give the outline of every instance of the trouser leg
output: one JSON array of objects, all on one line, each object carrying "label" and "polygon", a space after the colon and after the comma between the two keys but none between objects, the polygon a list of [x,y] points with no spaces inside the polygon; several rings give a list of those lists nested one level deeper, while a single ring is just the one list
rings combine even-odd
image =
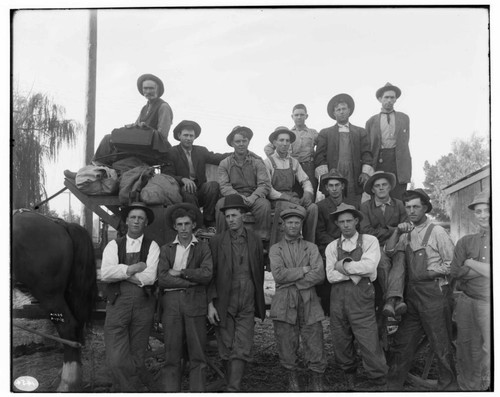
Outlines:
[{"label": "trouser leg", "polygon": [[189,380],[191,392],[204,392],[206,385],[206,369],[207,365],[205,353],[206,339],[206,321],[205,316],[199,316],[193,317],[185,316],[186,341],[189,355],[190,369]]},{"label": "trouser leg", "polygon": [[[403,298],[405,279],[405,269],[404,262],[400,261],[392,261],[388,258],[390,265],[390,272],[389,270],[386,286],[386,299],[390,297]],[[383,254],[387,257],[385,253]]]},{"label": "trouser leg", "polygon": [[324,373],[327,365],[326,355],[324,351],[324,340],[322,323],[319,321],[313,324],[307,325],[304,324],[301,328],[301,338],[304,349],[304,358],[308,369],[316,373]]},{"label": "trouser leg", "polygon": [[286,369],[294,371],[298,369],[298,361],[297,354],[299,346],[299,328],[298,324],[291,324],[281,321],[274,320],[273,324],[276,343],[281,365]]},{"label": "trouser leg", "polygon": [[94,155],[92,160],[109,166],[115,161],[115,156],[110,156],[117,151],[111,141],[111,134],[106,134],[102,139]]},{"label": "trouser leg", "polygon": [[455,318],[457,326],[457,361],[458,383],[461,390],[468,391],[479,391],[481,386],[481,344],[482,337],[479,324],[477,323],[474,315],[473,300],[463,293],[459,296],[455,311]]},{"label": "trouser leg", "polygon": [[255,233],[263,240],[270,240],[271,218],[271,204],[267,199],[263,198],[258,198],[251,206],[251,211],[254,216],[255,220]]},{"label": "trouser leg", "polygon": [[402,391],[408,372],[411,367],[412,363],[417,347],[423,336],[424,332],[417,309],[411,298],[407,298],[408,309],[406,315],[402,317],[402,321],[399,326],[394,338],[392,353],[392,358],[388,376],[388,389],[392,391]]},{"label": "trouser leg", "polygon": [[317,205],[313,203],[309,205],[306,209],[306,217],[304,221],[303,230],[303,236],[305,240],[310,242],[315,243],[316,231],[318,215],[318,209]]},{"label": "trouser leg", "polygon": [[404,193],[406,192],[407,188],[407,183],[399,183],[397,180],[395,187],[391,192],[391,196],[394,198],[401,200]]},{"label": "trouser leg", "polygon": [[384,377],[386,377],[388,370],[386,363],[385,356],[381,347],[378,335],[378,328],[375,315],[374,303],[375,295],[373,284],[365,278],[359,282],[357,286],[352,285],[349,296],[347,315],[355,338],[359,347],[364,366],[370,378],[374,379]]},{"label": "trouser leg", "polygon": [[206,227],[212,225],[216,218],[215,212],[215,208],[220,196],[220,190],[218,182],[214,181],[203,183],[197,193],[198,200],[203,208],[203,216],[204,222]]},{"label": "trouser leg", "polygon": [[482,378],[481,390],[487,390],[490,388],[491,378],[490,370],[491,334],[491,320],[490,301],[485,301],[477,299],[473,299],[475,317],[480,329],[481,339],[481,380]]},{"label": "trouser leg", "polygon": [[314,163],[312,162],[309,162],[305,163],[300,163],[303,170],[307,175],[313,187],[313,192],[314,190],[315,194],[318,186],[318,181],[315,175],[315,170]]},{"label": "trouser leg", "polygon": [[114,391],[121,392],[136,391],[136,387],[131,381],[135,371],[134,363],[132,359],[129,342],[129,327],[131,316],[131,311],[132,299],[120,295],[113,305],[108,303],[106,309],[106,316],[104,328],[104,338],[106,354],[106,362],[112,378]]},{"label": "trouser leg", "polygon": [[184,334],[184,322],[181,314],[178,309],[179,305],[177,301],[177,297],[174,296],[175,292],[165,294],[163,298],[164,309],[162,317],[162,323],[164,331],[165,357],[165,366],[162,372],[163,382],[163,390],[167,392],[181,392],[181,386],[182,366]]}]

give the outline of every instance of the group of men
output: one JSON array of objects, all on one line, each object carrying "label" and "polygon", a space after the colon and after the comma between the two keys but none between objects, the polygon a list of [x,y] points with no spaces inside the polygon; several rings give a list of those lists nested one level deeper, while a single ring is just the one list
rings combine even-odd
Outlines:
[{"label": "group of men", "polygon": [[[254,131],[244,126],[235,126],[225,140],[234,151],[220,155],[193,143],[202,131],[198,123],[185,119],[172,130],[179,145],[167,149],[162,172],[173,176],[179,184],[184,202],[167,208],[166,220],[177,233],[175,239],[161,247],[144,236],[144,228],[155,219],[152,210],[137,202],[123,211],[128,235],[109,243],[103,254],[101,278],[109,284],[105,333],[106,351],[116,390],[135,391],[145,375],[144,357],[156,299],[149,288],[157,278],[161,294],[166,355],[162,389],[180,392],[183,355],[188,352],[191,391],[205,391],[205,369],[206,319],[215,326],[219,354],[224,366],[228,391],[239,391],[246,363],[251,360],[255,317],[265,319],[263,249],[269,243],[269,260],[276,287],[270,311],[281,365],[286,369],[289,391],[300,391],[297,350],[302,339],[305,364],[311,374],[311,390],[324,391],[323,377],[326,367],[322,322],[329,315],[335,359],[345,376],[347,390],[356,390],[357,362],[356,342],[368,377],[373,385],[401,391],[418,344],[424,332],[438,360],[438,389],[451,390],[458,388],[451,339],[452,275],[463,293],[456,312],[458,331],[458,385],[465,390],[482,390],[489,387],[489,198],[485,193],[471,204],[482,233],[458,242],[456,250],[446,230],[432,223],[427,215],[432,209],[429,197],[422,189],[405,190],[411,176],[408,115],[394,111],[394,104],[401,94],[401,89],[388,83],[375,92],[382,111],[368,120],[365,130],[350,123],[355,101],[347,94],[335,95],[326,108],[335,125],[317,132],[306,127],[307,108],[299,103],[292,109],[293,128],[279,127],[269,135],[265,161],[248,149]],[[153,75],[143,75],[137,82],[148,102],[137,123],[146,118],[158,122],[150,126],[163,137],[169,136],[158,123],[165,102],[155,103],[163,91],[163,82]],[[400,318],[389,369],[379,339],[375,310],[375,280],[383,292],[383,316]],[[195,237],[195,228],[216,226],[217,234],[207,243]],[[206,181],[205,164],[218,164],[217,181]],[[253,228],[243,226],[249,212],[253,215]],[[370,196],[369,200],[362,199],[363,192]]]}]

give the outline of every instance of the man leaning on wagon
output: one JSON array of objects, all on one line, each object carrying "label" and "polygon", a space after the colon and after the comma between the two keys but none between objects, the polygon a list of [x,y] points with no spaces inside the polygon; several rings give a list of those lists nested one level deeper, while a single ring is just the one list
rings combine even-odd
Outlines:
[{"label": "man leaning on wagon", "polygon": [[478,233],[468,235],[463,237],[457,242],[451,267],[451,276],[457,281],[456,288],[460,293],[455,311],[455,318],[457,326],[457,361],[458,383],[461,390],[468,391],[482,391],[490,389],[491,373],[490,375],[491,323],[491,236],[490,213],[490,196],[489,191],[483,191],[476,196],[468,207],[474,214],[475,220],[479,228]]},{"label": "man leaning on wagon", "polygon": [[155,304],[155,298],[151,288],[157,277],[157,269],[160,249],[157,243],[144,235],[145,228],[154,221],[154,212],[142,203],[132,203],[122,211],[122,217],[128,228],[126,236],[121,237],[109,242],[103,252],[101,271],[101,280],[107,284],[107,297],[106,316],[104,328],[104,337],[106,352],[106,361],[112,377],[114,391],[123,392],[144,391],[144,383],[147,372],[144,366],[144,361],[154,314]]},{"label": "man leaning on wagon", "polygon": [[185,341],[189,358],[189,391],[194,392],[205,392],[207,363],[205,356],[206,337],[207,293],[207,287],[212,277],[213,264],[210,249],[207,242],[200,241],[194,236],[193,231],[202,220],[202,215],[198,208],[189,203],[179,203],[167,208],[165,215],[167,224],[177,231],[175,239],[161,247],[158,269],[158,283],[161,290],[163,314],[162,319],[165,347],[165,366],[162,374],[163,390],[169,392],[181,392],[182,361]]},{"label": "man leaning on wagon", "polygon": [[403,201],[410,223],[399,224],[386,244],[386,251],[392,258],[393,266],[399,266],[398,261],[402,261],[407,273],[405,291],[407,310],[394,337],[392,360],[388,378],[388,389],[401,392],[419,343],[425,334],[428,338],[430,346],[436,357],[438,377],[437,389],[441,391],[457,389],[456,376],[451,339],[452,331],[452,290],[449,279],[450,267],[453,256],[454,245],[449,235],[441,226],[433,224],[427,214],[433,209],[430,199],[423,189],[407,190],[403,195]]},{"label": "man leaning on wagon", "polygon": [[213,277],[208,290],[208,318],[211,324],[215,325],[218,349],[225,369],[227,385],[227,391],[240,391],[245,366],[251,359],[254,335],[255,317],[265,320],[264,281],[264,265],[262,241],[255,233],[243,226],[243,215],[250,210],[240,194],[227,195],[220,208],[229,229],[211,238],[210,243],[214,268]]},{"label": "man leaning on wagon", "polygon": [[[271,204],[266,198],[270,190],[270,180],[268,172],[262,159],[248,150],[249,144],[253,136],[253,132],[250,128],[242,126],[236,126],[227,137],[226,141],[228,145],[234,148],[234,153],[222,160],[218,169],[218,180],[220,187],[220,192],[223,197],[218,202],[216,206],[216,210],[220,209],[224,204],[224,198],[230,195],[237,194],[242,198],[245,204],[251,211],[255,219],[254,231],[263,241],[269,241],[271,225]],[[227,229],[226,223],[222,212],[216,211],[216,224],[217,232],[221,232]]]},{"label": "man leaning on wagon", "polygon": [[325,317],[318,297],[314,287],[323,281],[325,276],[323,261],[315,244],[304,240],[301,235],[302,223],[306,216],[306,211],[300,206],[292,206],[281,212],[284,229],[284,238],[270,248],[269,256],[271,269],[276,285],[276,291],[272,301],[270,316],[273,321],[275,336],[281,365],[287,370],[288,386],[288,391],[296,392],[300,391],[298,376],[298,356],[299,342],[301,338],[304,352],[304,360],[312,378],[311,391],[318,392],[323,391],[323,376],[327,363],[324,346],[322,321]]},{"label": "man leaning on wagon", "polygon": [[163,173],[173,176],[176,180],[181,188],[181,194],[184,202],[188,202],[198,207],[203,208],[203,224],[196,225],[201,228],[215,226],[215,207],[220,195],[218,182],[214,181],[207,181],[206,174],[206,165],[211,164],[218,165],[229,154],[221,154],[210,152],[206,147],[193,145],[194,140],[200,136],[201,128],[199,124],[193,121],[187,120],[183,120],[173,129],[173,137],[181,143],[169,149],[167,153],[167,161],[165,165],[162,169]]}]

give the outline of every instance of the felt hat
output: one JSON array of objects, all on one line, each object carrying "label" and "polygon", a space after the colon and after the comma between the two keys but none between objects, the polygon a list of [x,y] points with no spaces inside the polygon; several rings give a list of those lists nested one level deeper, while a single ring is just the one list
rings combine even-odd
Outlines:
[{"label": "felt hat", "polygon": [[275,128],[275,130],[269,136],[269,140],[272,144],[278,137],[280,133],[285,133],[289,134],[290,138],[290,143],[292,143],[296,140],[296,136],[295,133],[286,127],[282,126]]},{"label": "felt hat", "polygon": [[355,105],[355,103],[353,99],[350,95],[343,93],[336,95],[332,98],[330,100],[327,106],[327,112],[330,117],[335,120],[336,120],[336,118],[334,113],[334,109],[337,104],[345,102],[348,106],[350,110],[350,115],[352,115],[354,111]]},{"label": "felt hat", "polygon": [[176,210],[181,208],[187,210],[185,211],[191,210],[194,212],[195,216],[196,227],[198,228],[203,225],[203,217],[201,212],[198,207],[193,204],[189,203],[178,203],[167,207],[165,214],[165,220],[167,225],[172,228],[174,227],[174,221],[172,218],[172,216]]},{"label": "felt hat", "polygon": [[289,217],[295,216],[301,218],[302,220],[305,219],[306,215],[306,211],[302,206],[296,205],[297,206],[292,206],[280,212],[280,217],[284,220]]},{"label": "felt hat", "polygon": [[476,195],[473,200],[471,204],[467,205],[469,209],[474,210],[475,205],[480,204],[490,204],[490,195],[489,191],[485,190]]},{"label": "felt hat", "polygon": [[376,95],[377,99],[383,96],[384,92],[389,91],[391,90],[395,92],[396,96],[396,98],[399,98],[401,94],[401,90],[396,86],[392,85],[391,83],[387,82],[384,86],[380,88],[376,91]]},{"label": "felt hat", "polygon": [[153,81],[157,84],[158,88],[158,97],[162,96],[164,92],[164,86],[162,81],[157,76],[150,74],[143,74],[138,78],[137,83],[137,87],[142,96],[143,94],[143,89],[142,85],[144,81],[148,80],[152,80]]},{"label": "felt hat", "polygon": [[129,212],[135,209],[140,209],[144,211],[145,211],[148,221],[149,225],[153,223],[155,216],[154,218],[154,213],[145,203],[139,202],[134,202],[129,205],[121,209],[120,213],[123,221],[126,221],[127,215],[128,217]]},{"label": "felt hat", "polygon": [[195,138],[198,138],[201,132],[201,128],[199,124],[194,121],[188,120],[182,120],[173,130],[173,135],[174,139],[179,140],[179,136],[183,129],[190,128],[188,129],[193,129],[195,133]]},{"label": "felt hat", "polygon": [[387,180],[391,186],[391,190],[393,190],[396,184],[396,177],[393,173],[381,171],[376,171],[366,182],[364,186],[364,192],[365,192],[370,195],[373,195],[372,188],[373,188],[373,184],[379,179],[383,178],[387,179]]},{"label": "felt hat", "polygon": [[243,198],[238,194],[232,194],[232,195],[225,196],[223,206],[219,209],[222,213],[223,212],[228,209],[234,209],[238,208],[242,209],[246,212],[250,212],[250,208],[245,204]]},{"label": "felt hat", "polygon": [[234,127],[228,136],[227,135],[226,141],[229,146],[233,146],[232,145],[233,138],[236,133],[244,131],[248,133],[249,135],[249,140],[251,140],[253,136],[253,132],[250,128],[243,126],[237,126],[235,127]]},{"label": "felt hat", "polygon": [[340,181],[345,184],[344,185],[344,189],[346,192],[347,188],[348,180],[344,177],[334,168],[333,168],[327,173],[322,175],[321,178],[321,187],[325,187],[326,183],[330,180],[335,179]]},{"label": "felt hat", "polygon": [[402,196],[402,201],[404,202],[408,201],[408,197],[415,194],[422,200],[423,204],[427,206],[427,210],[426,213],[427,213],[431,212],[432,208],[433,208],[431,203],[430,198],[426,192],[423,189],[419,188],[418,189],[410,190],[405,191]]},{"label": "felt hat", "polygon": [[335,222],[339,215],[345,212],[349,212],[353,214],[355,218],[358,218],[360,222],[363,218],[363,214],[354,207],[354,206],[343,203],[341,203],[334,212],[330,213],[329,217],[330,216],[334,222]]}]

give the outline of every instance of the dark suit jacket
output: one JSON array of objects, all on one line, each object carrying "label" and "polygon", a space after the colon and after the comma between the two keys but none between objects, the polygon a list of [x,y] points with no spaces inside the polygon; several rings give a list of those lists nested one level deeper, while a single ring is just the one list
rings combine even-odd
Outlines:
[{"label": "dark suit jacket", "polygon": [[168,272],[174,265],[177,246],[173,241],[166,244],[161,247],[158,269],[158,283],[161,289],[168,288],[186,288],[185,298],[187,303],[186,314],[193,316],[202,316],[207,314],[208,303],[207,298],[207,286],[212,278],[213,265],[210,248],[207,242],[200,241],[192,246],[189,253],[186,269],[182,270],[182,277],[175,277],[168,274]]},{"label": "dark suit jacket", "polygon": [[[190,178],[188,161],[185,153],[180,144],[169,149],[166,156],[166,165],[162,169],[162,173],[170,175],[174,177],[181,187],[183,187],[182,178]],[[207,181],[206,176],[206,163],[210,164],[219,165],[220,161],[232,153],[219,154],[208,151],[208,149],[202,146],[193,145],[191,155],[196,174],[196,178],[195,182],[198,188]]]},{"label": "dark suit jacket", "polygon": [[[410,123],[409,118],[407,115],[401,112],[395,112],[395,122],[396,126],[395,130],[396,138],[396,170],[391,170],[397,177],[399,183],[411,183],[412,162],[409,147]],[[366,130],[371,142],[371,150],[373,157],[372,165],[375,171],[378,163],[381,145],[381,137],[380,122],[381,112],[371,117],[366,123]]]},{"label": "dark suit jacket", "polygon": [[[316,232],[316,243],[322,255],[324,255],[324,251],[327,245],[336,239],[340,237],[341,233],[340,230],[334,222],[330,219],[329,215],[337,209],[337,207],[332,198],[328,196],[317,203],[318,209],[318,218]],[[358,205],[354,203],[354,201],[344,199],[343,202],[347,204],[352,205],[358,208]]]},{"label": "dark suit jacket", "polygon": [[[210,243],[214,265],[214,275],[209,287],[208,296],[208,302],[213,301],[219,315],[221,325],[225,326],[226,322],[227,310],[229,303],[232,282],[232,260],[231,239],[229,229],[221,234],[217,234],[211,238]],[[249,261],[255,293],[254,297],[255,311],[255,316],[263,320],[265,319],[265,303],[263,286],[264,280],[264,270],[263,247],[260,238],[247,228]]]},{"label": "dark suit jacket", "polygon": [[386,206],[384,214],[380,207],[376,207],[374,198],[373,198],[361,204],[361,208],[360,209],[363,214],[363,219],[361,222],[361,233],[375,236],[379,241],[380,245],[384,245],[399,223],[406,222],[408,218],[404,205],[400,200],[392,198],[391,199],[394,205]]},{"label": "dark suit jacket", "polygon": [[[339,154],[339,128],[337,123],[337,125],[321,130],[318,136],[318,140],[314,162],[316,167],[323,165],[327,165],[329,171],[333,168],[338,168]],[[361,173],[362,165],[367,164],[371,165],[373,161],[370,149],[370,141],[365,129],[350,124],[349,128],[352,139],[351,153],[354,164],[354,170],[356,183],[355,190],[357,195],[363,193],[363,187],[357,184],[357,179]]]}]

